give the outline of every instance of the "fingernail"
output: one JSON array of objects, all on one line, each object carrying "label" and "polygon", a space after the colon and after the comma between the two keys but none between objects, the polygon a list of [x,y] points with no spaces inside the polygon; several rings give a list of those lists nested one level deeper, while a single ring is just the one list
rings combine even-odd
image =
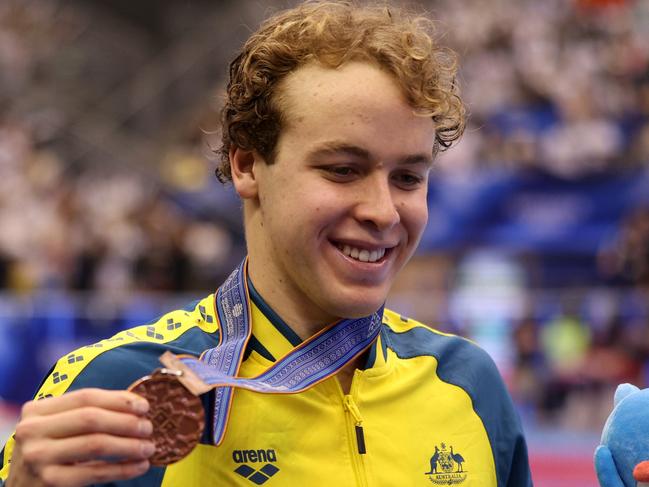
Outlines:
[{"label": "fingernail", "polygon": [[146,457],[150,456],[154,453],[155,449],[155,445],[153,443],[149,442],[143,442],[141,446],[142,455]]},{"label": "fingernail", "polygon": [[136,400],[134,404],[134,408],[137,413],[142,413],[140,414],[146,413],[149,409],[149,405],[147,401],[145,400]]},{"label": "fingernail", "polygon": [[145,435],[147,436],[151,434],[153,429],[152,424],[149,420],[143,420],[138,422],[138,431],[141,435]]}]

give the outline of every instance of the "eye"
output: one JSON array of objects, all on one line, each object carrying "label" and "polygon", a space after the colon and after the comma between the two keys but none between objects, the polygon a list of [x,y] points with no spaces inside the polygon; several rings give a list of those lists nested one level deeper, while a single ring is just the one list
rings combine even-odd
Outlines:
[{"label": "eye", "polygon": [[337,166],[339,167],[334,167],[330,169],[330,173],[340,176],[348,176],[352,174],[353,174],[353,170],[351,167],[345,166]]},{"label": "eye", "polygon": [[353,166],[349,165],[333,165],[331,166],[325,166],[321,168],[326,174],[329,178],[335,181],[340,181],[344,182],[356,178],[360,173],[359,169]]},{"label": "eye", "polygon": [[404,189],[411,190],[419,188],[425,181],[425,177],[419,174],[410,172],[402,172],[394,175],[393,179],[398,186]]}]

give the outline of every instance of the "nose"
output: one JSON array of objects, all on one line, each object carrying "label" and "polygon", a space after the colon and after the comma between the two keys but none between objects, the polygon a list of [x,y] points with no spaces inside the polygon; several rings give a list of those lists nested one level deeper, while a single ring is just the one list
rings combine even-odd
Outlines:
[{"label": "nose", "polygon": [[401,218],[394,200],[394,196],[389,181],[382,177],[377,177],[373,178],[368,178],[368,184],[359,189],[359,201],[356,207],[356,219],[369,226],[374,230],[383,231],[390,229],[399,223]]}]

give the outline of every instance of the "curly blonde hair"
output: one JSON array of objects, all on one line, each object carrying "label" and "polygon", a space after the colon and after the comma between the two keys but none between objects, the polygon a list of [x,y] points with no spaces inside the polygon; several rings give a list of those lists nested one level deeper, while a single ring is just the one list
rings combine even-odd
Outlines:
[{"label": "curly blonde hair", "polygon": [[327,67],[336,68],[351,60],[371,62],[395,77],[410,104],[418,115],[431,116],[436,128],[436,150],[445,150],[462,135],[465,125],[465,108],[461,99],[456,78],[457,62],[453,52],[438,45],[433,36],[433,23],[424,17],[414,15],[401,8],[361,5],[353,1],[308,1],[292,9],[281,12],[270,18],[249,38],[236,58],[230,64],[226,103],[222,111],[222,141],[220,166],[216,169],[217,177],[223,182],[231,180],[229,153],[232,146],[258,151],[268,163],[273,163],[277,141],[283,124],[283,114],[277,98],[278,85],[288,74],[309,62],[317,62]]}]

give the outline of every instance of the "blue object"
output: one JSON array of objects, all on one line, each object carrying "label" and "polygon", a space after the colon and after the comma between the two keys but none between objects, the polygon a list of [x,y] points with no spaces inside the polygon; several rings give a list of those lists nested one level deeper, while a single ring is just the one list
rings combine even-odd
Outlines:
[{"label": "blue object", "polygon": [[630,384],[621,384],[617,389],[615,393],[613,410],[604,426],[600,446],[596,449],[594,461],[599,482],[602,487],[636,487],[636,481],[633,476],[633,471],[636,465],[649,459],[649,389],[640,389]]}]

